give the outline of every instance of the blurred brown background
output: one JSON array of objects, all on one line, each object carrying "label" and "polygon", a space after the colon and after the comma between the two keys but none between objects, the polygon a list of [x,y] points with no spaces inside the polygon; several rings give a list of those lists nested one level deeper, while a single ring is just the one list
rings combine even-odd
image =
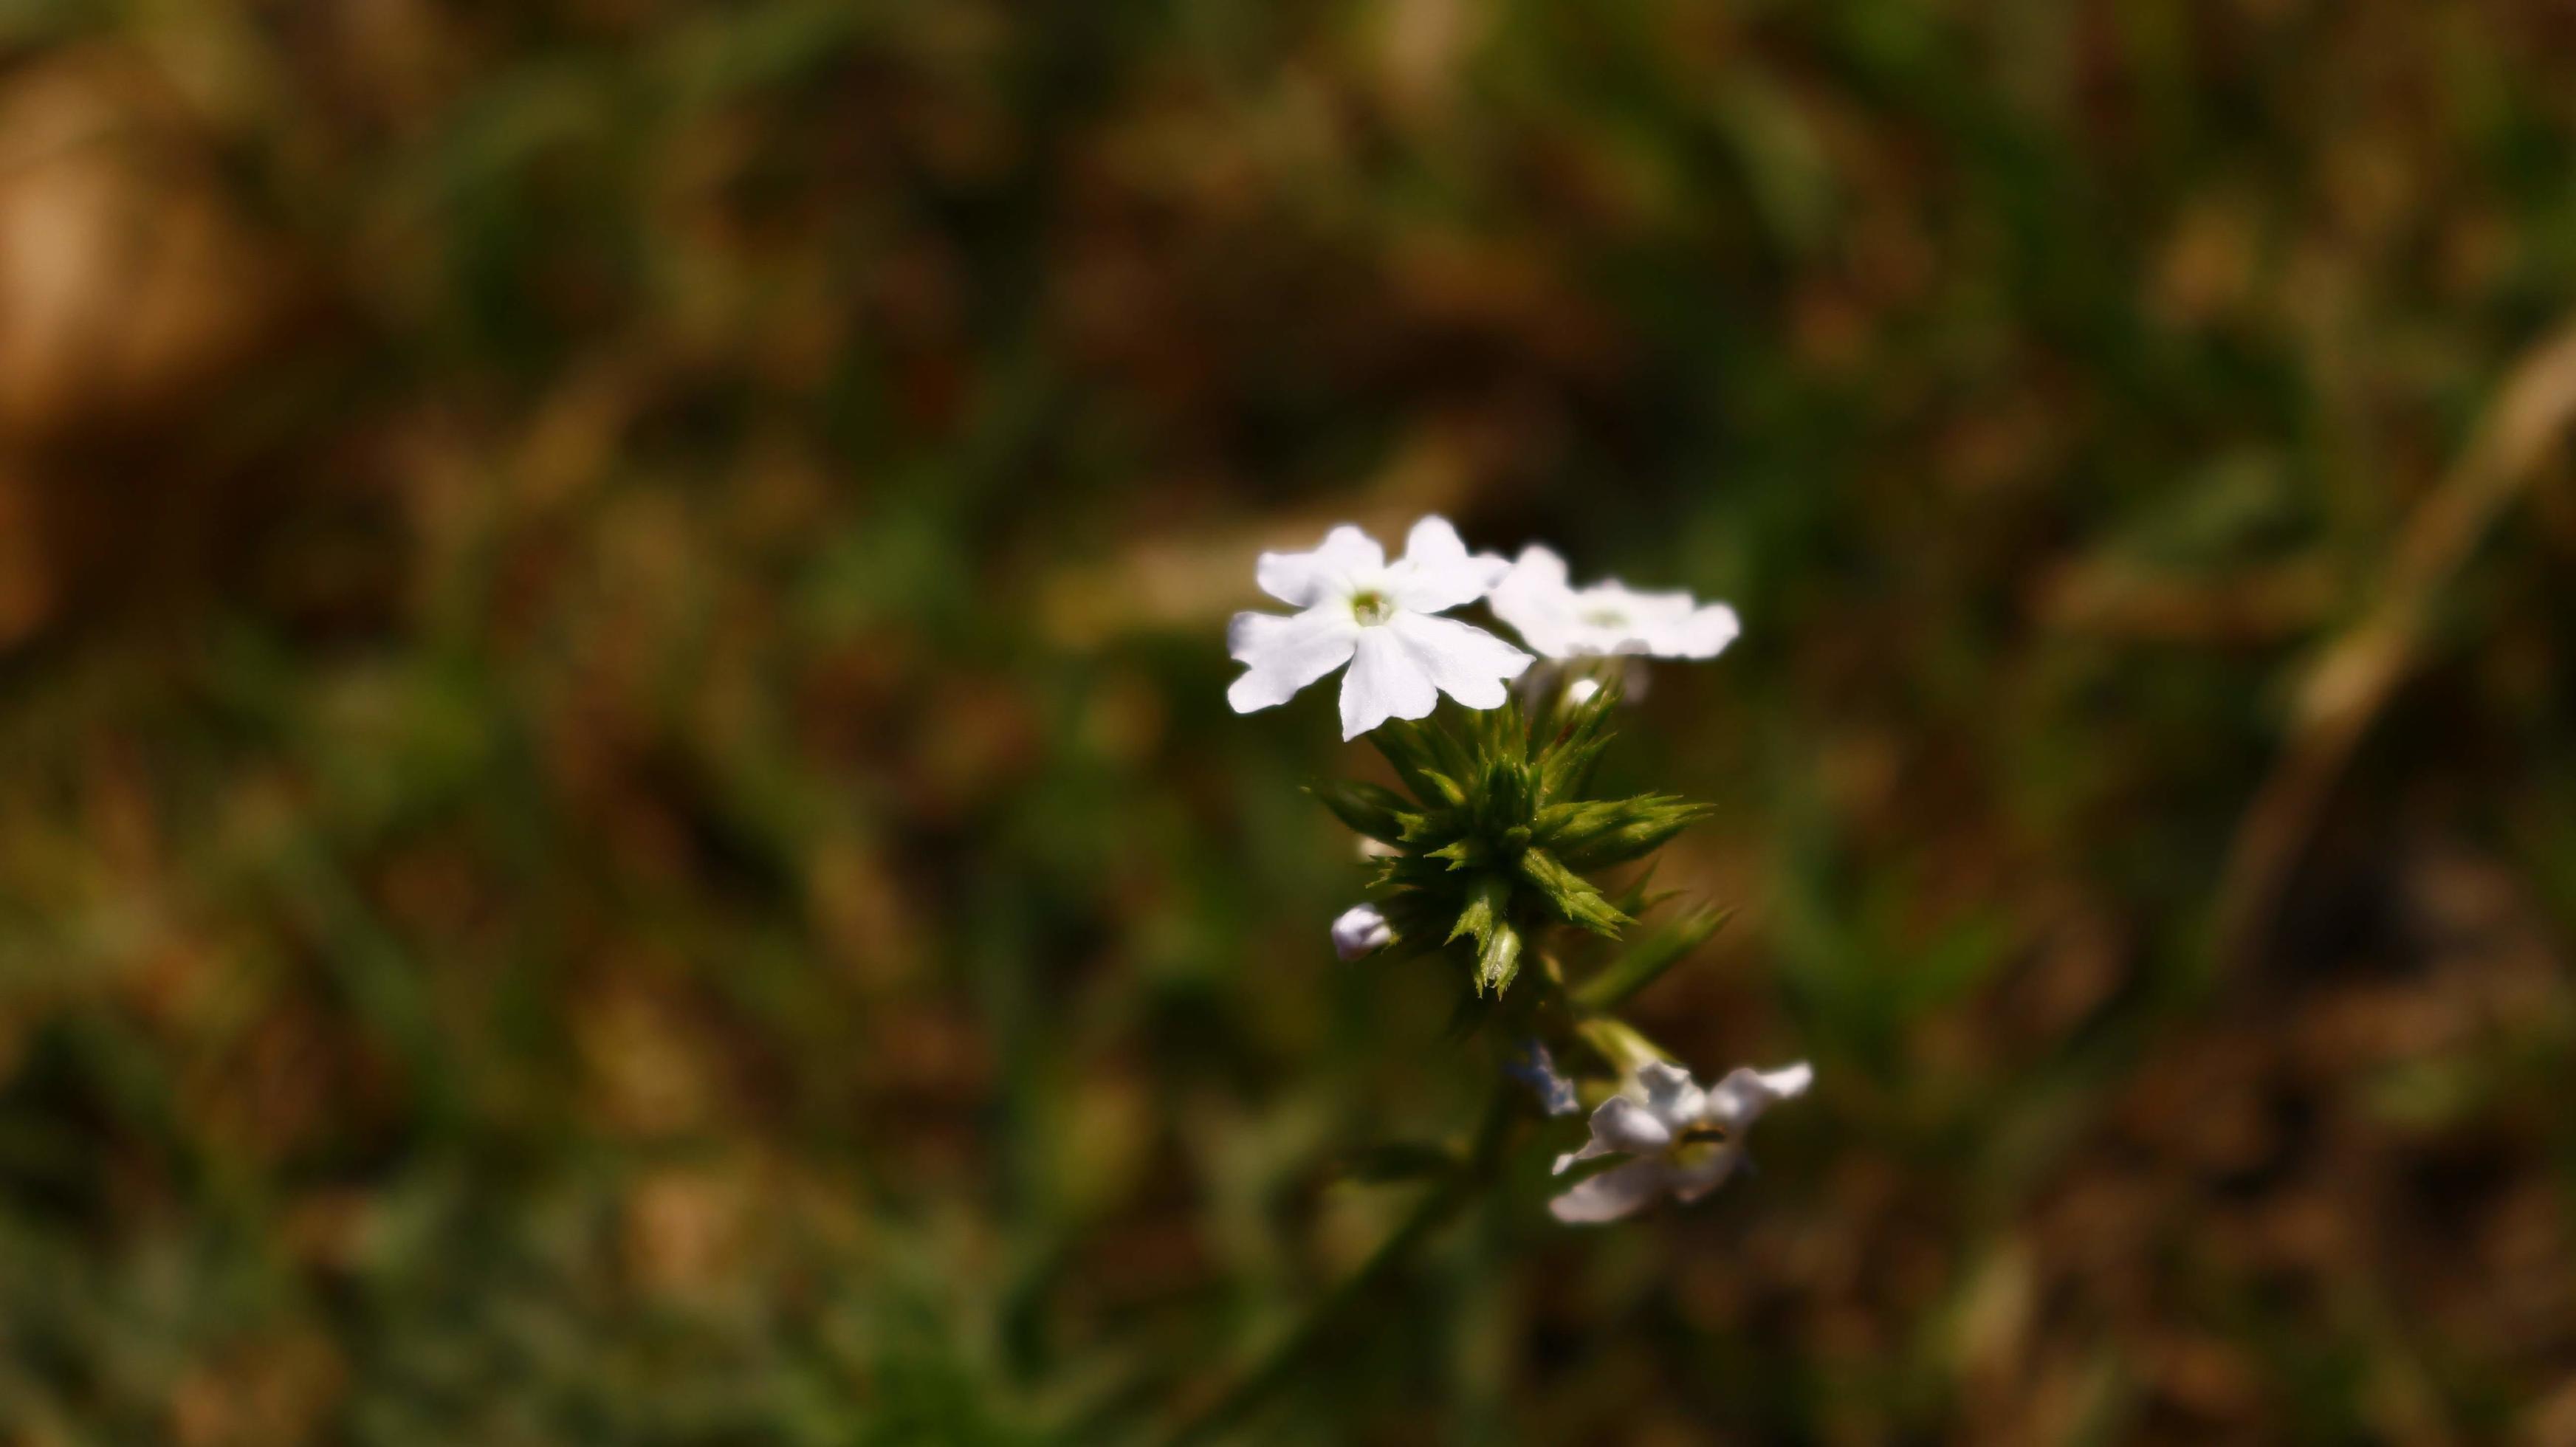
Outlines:
[{"label": "blurred brown background", "polygon": [[1644,997],[1648,1024],[1702,1067],[1813,1057],[1821,1090],[1764,1123],[1761,1172],[1698,1211],[1568,1233],[1524,1189],[1458,1225],[1250,1436],[1279,1442],[2576,1442],[2576,982],[2576,502],[2565,449],[2576,354],[2576,11],[2549,0],[1956,3],[1405,0],[1366,5],[360,0],[0,0],[0,1440],[15,1444],[1131,1441],[1174,1419],[1375,1244],[1403,1193],[1331,1180],[1336,1151],[1460,1129],[1484,1059],[1443,1040],[1438,982],[1332,962],[1323,925],[1357,888],[1347,839],[1295,786],[1364,763],[1315,698],[1248,719],[1224,711],[1222,630],[1260,549],[1442,510],[1482,547],[1551,539],[1578,568],[1734,601],[1748,632],[1720,663],[1659,674],[1618,767],[1721,804],[1663,879],[1740,912],[1716,949]]}]

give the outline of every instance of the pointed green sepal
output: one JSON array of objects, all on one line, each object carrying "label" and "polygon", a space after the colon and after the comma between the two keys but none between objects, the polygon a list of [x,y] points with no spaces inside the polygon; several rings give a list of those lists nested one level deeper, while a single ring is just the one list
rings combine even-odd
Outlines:
[{"label": "pointed green sepal", "polygon": [[1495,932],[1504,923],[1510,900],[1510,883],[1499,875],[1485,874],[1476,878],[1465,891],[1465,901],[1448,936],[1451,942],[1466,936],[1473,939],[1480,953],[1487,948]]},{"label": "pointed green sepal", "polygon": [[1577,797],[1587,786],[1594,767],[1610,738],[1609,721],[1621,690],[1615,679],[1605,682],[1587,701],[1563,707],[1555,717],[1555,732],[1536,755],[1542,796],[1550,800]]},{"label": "pointed green sepal", "polygon": [[1495,852],[1482,838],[1471,836],[1426,853],[1425,858],[1446,860],[1451,870],[1485,866],[1495,858]]},{"label": "pointed green sepal", "polygon": [[1520,856],[1517,866],[1521,878],[1532,885],[1554,914],[1566,922],[1615,939],[1623,926],[1631,922],[1594,886],[1576,874],[1546,850],[1533,848]]},{"label": "pointed green sepal", "polygon": [[1709,807],[1668,795],[1642,795],[1627,799],[1555,807],[1543,813],[1537,836],[1572,869],[1589,870],[1632,861],[1654,851],[1685,828],[1708,815]]},{"label": "pointed green sepal", "polygon": [[1536,783],[1528,766],[1516,760],[1496,757],[1485,762],[1473,810],[1479,827],[1492,833],[1532,824],[1536,811]]},{"label": "pointed green sepal", "polygon": [[1437,771],[1425,771],[1420,777],[1417,787],[1426,803],[1449,809],[1461,809],[1467,806],[1469,798],[1468,791],[1449,774]]},{"label": "pointed green sepal", "polygon": [[1480,949],[1476,977],[1478,992],[1499,996],[1518,974],[1522,949],[1521,933],[1507,922],[1496,927]]},{"label": "pointed green sepal", "polygon": [[1369,741],[1394,769],[1400,781],[1424,804],[1436,803],[1436,792],[1425,785],[1425,776],[1439,771],[1443,761],[1421,728],[1407,721],[1391,720],[1366,734]]},{"label": "pointed green sepal", "polygon": [[1425,817],[1406,797],[1382,786],[1354,780],[1329,780],[1310,785],[1307,791],[1325,805],[1344,824],[1359,834],[1391,844],[1403,843],[1409,833],[1425,824]]}]

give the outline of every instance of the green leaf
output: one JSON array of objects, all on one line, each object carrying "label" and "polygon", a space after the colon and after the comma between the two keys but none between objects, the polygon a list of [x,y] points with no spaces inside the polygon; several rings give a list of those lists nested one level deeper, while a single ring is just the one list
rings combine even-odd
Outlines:
[{"label": "green leaf", "polygon": [[1572,992],[1576,1004],[1588,1011],[1607,1011],[1624,1002],[1708,940],[1725,924],[1732,911],[1697,909],[1686,912],[1647,935]]},{"label": "green leaf", "polygon": [[1520,876],[1534,887],[1555,914],[1566,922],[1616,939],[1622,927],[1631,922],[1594,886],[1577,875],[1546,850],[1534,848],[1525,852],[1517,862]]},{"label": "green leaf", "polygon": [[1380,785],[1350,780],[1328,780],[1308,786],[1307,790],[1348,827],[1365,836],[1393,844],[1403,842],[1413,830],[1424,824],[1426,817],[1403,796]]}]

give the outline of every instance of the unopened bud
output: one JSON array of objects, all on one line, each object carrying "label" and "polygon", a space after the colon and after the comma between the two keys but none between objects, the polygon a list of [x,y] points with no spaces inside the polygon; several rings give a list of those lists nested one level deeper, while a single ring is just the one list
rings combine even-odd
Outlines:
[{"label": "unopened bud", "polygon": [[1347,910],[1334,921],[1331,931],[1335,952],[1344,961],[1356,960],[1383,948],[1393,940],[1394,934],[1385,916],[1374,906],[1363,904]]}]

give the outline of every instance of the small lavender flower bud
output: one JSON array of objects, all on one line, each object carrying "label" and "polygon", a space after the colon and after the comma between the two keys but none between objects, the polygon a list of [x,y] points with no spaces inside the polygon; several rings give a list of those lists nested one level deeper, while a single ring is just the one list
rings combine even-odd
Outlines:
[{"label": "small lavender flower bud", "polygon": [[1333,922],[1331,933],[1336,954],[1344,961],[1356,960],[1385,947],[1394,937],[1391,927],[1383,914],[1373,906],[1362,904],[1347,910]]},{"label": "small lavender flower bud", "polygon": [[1514,1078],[1530,1086],[1537,1096],[1543,1112],[1552,1117],[1574,1114],[1579,1110],[1579,1101],[1574,1083],[1559,1072],[1546,1045],[1533,1039],[1526,1042],[1521,1054],[1507,1061],[1504,1068]]}]

